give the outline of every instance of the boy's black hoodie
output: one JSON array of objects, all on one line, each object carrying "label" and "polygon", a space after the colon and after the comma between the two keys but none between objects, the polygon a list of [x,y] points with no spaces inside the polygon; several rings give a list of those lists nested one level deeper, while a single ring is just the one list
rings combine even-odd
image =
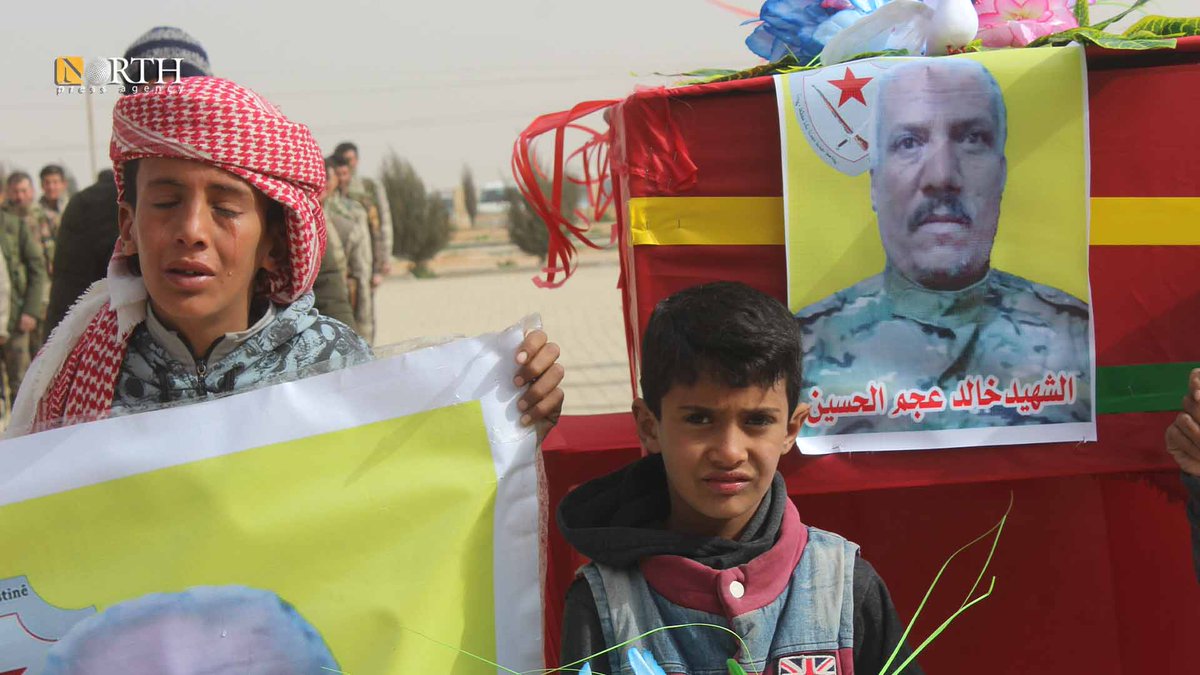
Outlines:
[{"label": "boy's black hoodie", "polygon": [[[715,569],[727,569],[746,563],[770,549],[777,540],[788,497],[782,475],[776,474],[772,487],[737,541],[675,532],[663,528],[670,510],[664,466],[660,455],[651,455],[614,473],[585,483],[564,498],[557,512],[558,526],[569,543],[592,561],[616,567],[628,567],[651,555],[673,555],[686,557]],[[885,584],[870,564],[858,557],[854,570],[854,659],[856,675],[876,675],[904,632]],[[585,579],[577,578],[568,591],[564,612],[560,664],[571,664],[607,648],[594,599]],[[594,671],[611,673],[607,655],[590,660]],[[922,675],[915,662],[905,669],[905,675]],[[900,663],[910,653],[905,645],[894,664]]]}]

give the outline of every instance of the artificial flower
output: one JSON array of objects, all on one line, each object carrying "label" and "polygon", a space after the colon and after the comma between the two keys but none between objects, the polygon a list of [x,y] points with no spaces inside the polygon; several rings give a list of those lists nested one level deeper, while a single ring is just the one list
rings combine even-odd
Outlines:
[{"label": "artificial flower", "polygon": [[816,57],[829,39],[838,32],[889,1],[885,0],[766,0],[762,6],[759,18],[760,23],[746,40],[747,47],[759,56],[772,62],[777,61],[790,53],[801,63],[806,63]]},{"label": "artificial flower", "polygon": [[1074,0],[982,0],[978,6],[980,28],[978,37],[986,47],[1022,47],[1040,37],[1078,27],[1078,22],[1074,14]]}]

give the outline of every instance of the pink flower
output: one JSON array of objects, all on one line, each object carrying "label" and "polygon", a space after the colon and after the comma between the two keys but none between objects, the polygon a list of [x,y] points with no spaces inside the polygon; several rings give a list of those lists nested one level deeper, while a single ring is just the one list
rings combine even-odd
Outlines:
[{"label": "pink flower", "polygon": [[1040,37],[1077,27],[1078,23],[1073,13],[1074,0],[981,0],[978,6],[980,31],[977,36],[986,47],[1021,47]]}]

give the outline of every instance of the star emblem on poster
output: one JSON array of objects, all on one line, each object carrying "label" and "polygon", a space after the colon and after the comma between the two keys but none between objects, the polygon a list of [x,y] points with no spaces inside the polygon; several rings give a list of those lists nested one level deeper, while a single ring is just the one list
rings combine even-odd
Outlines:
[{"label": "star emblem on poster", "polygon": [[894,62],[868,60],[855,63],[852,67],[841,65],[799,73],[792,75],[792,101],[797,120],[813,150],[830,166],[847,175],[858,175],[868,170],[874,98],[877,90],[877,80],[887,67],[895,66]]},{"label": "star emblem on poster", "polygon": [[863,91],[864,87],[875,78],[869,77],[855,77],[851,69],[847,67],[843,78],[839,80],[831,80],[828,82],[838,88],[841,92],[841,96],[838,103],[838,108],[840,108],[849,101],[856,100],[865,106],[867,102],[864,96]]}]

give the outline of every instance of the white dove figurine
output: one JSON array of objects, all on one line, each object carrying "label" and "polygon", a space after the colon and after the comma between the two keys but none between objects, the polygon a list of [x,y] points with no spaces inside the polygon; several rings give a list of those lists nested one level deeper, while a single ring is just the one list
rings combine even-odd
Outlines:
[{"label": "white dove figurine", "polygon": [[827,42],[820,56],[822,65],[831,65],[843,62],[859,54],[894,49],[906,49],[910,54],[941,55],[959,51],[974,39],[978,30],[978,15],[971,0],[892,0],[839,32]]}]

